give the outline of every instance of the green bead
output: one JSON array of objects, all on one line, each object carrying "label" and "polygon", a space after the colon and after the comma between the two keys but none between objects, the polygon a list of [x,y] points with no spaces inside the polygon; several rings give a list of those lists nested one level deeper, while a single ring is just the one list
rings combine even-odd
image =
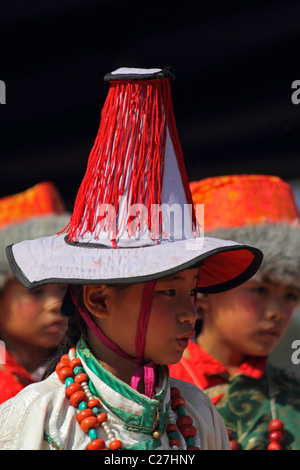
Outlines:
[{"label": "green bead", "polygon": [[192,436],[188,437],[187,436],[186,442],[188,447],[195,446],[195,444],[194,437]]},{"label": "green bead", "polygon": [[66,387],[67,387],[72,384],[74,383],[74,379],[72,377],[68,377],[65,381],[65,383]]},{"label": "green bead", "polygon": [[180,405],[178,406],[176,411],[177,411],[178,416],[182,416],[186,414],[184,408]]},{"label": "green bead", "polygon": [[168,433],[168,438],[171,439],[179,439],[180,437],[179,432],[177,431],[172,431]]},{"label": "green bead", "polygon": [[93,428],[89,430],[89,436],[92,441],[96,439],[97,439],[97,433],[95,429]]},{"label": "green bead", "polygon": [[83,401],[79,404],[78,409],[81,411],[87,408],[87,404],[86,401]]},{"label": "green bead", "polygon": [[79,366],[75,367],[73,371],[75,375],[78,375],[80,373],[84,372],[84,371],[83,367]]}]

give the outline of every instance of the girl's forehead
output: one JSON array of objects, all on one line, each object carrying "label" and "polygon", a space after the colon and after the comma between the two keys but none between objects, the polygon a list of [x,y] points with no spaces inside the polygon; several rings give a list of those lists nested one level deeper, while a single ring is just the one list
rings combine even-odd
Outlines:
[{"label": "girl's forehead", "polygon": [[254,286],[263,285],[267,287],[275,289],[290,290],[296,290],[300,292],[300,289],[291,283],[285,282],[284,281],[271,279],[267,277],[265,277],[261,280],[251,279],[247,281],[244,285],[247,286]]},{"label": "girl's forehead", "polygon": [[184,281],[192,279],[197,279],[199,275],[199,268],[191,268],[171,275],[161,278],[156,282],[163,282],[180,281]]}]

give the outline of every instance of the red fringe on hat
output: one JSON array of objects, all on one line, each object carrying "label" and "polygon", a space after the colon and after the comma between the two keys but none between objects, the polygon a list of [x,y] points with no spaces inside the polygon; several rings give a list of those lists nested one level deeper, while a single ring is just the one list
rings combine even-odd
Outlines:
[{"label": "red fringe on hat", "polygon": [[[137,203],[142,204],[147,208],[149,229],[151,227],[153,239],[158,239],[161,228],[161,221],[159,217],[154,230],[150,219],[151,209],[153,204],[161,205],[161,198],[167,125],[170,133],[182,178],[188,203],[192,204],[192,200],[175,122],[169,79],[155,79],[143,81],[112,81],[109,92],[102,111],[99,130],[89,157],[88,166],[74,205],[74,211],[67,229],[70,240],[76,241],[87,232],[94,233],[98,223],[102,229],[110,229],[107,216],[101,227],[101,218],[98,214],[97,207],[101,204],[108,204],[114,206],[117,217],[119,213],[119,198],[126,195],[128,199],[127,204],[130,206]],[[114,247],[117,234],[113,233],[110,237]],[[127,228],[132,220],[129,216],[125,224]],[[137,223],[135,230],[140,228]]]}]

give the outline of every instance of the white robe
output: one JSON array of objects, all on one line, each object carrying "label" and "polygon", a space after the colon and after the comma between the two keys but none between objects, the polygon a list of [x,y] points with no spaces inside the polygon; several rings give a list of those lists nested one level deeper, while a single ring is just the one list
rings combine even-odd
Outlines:
[{"label": "white robe", "polygon": [[[93,385],[103,400],[102,406],[108,417],[108,423],[116,438],[123,442],[123,448],[135,449],[158,450],[170,450],[167,433],[163,433],[160,439],[154,439],[152,435],[158,415],[158,401],[155,397],[162,396],[159,409],[161,414],[166,413],[170,399],[170,385],[179,388],[185,400],[184,412],[191,417],[198,432],[194,443],[203,450],[230,449],[226,428],[221,417],[209,398],[200,390],[191,384],[168,377],[167,368],[161,368],[162,374],[153,399],[145,397],[100,367],[101,378],[90,369],[81,357],[83,366]],[[78,410],[71,406],[65,392],[65,385],[60,382],[55,372],[44,381],[30,385],[24,389],[17,395],[0,406],[0,450],[44,450],[56,448],[71,450],[84,450],[91,441],[90,437],[82,431],[76,417]],[[104,431],[100,426],[97,430],[98,437],[107,441]],[[182,437],[181,448],[186,450],[186,443]]]}]

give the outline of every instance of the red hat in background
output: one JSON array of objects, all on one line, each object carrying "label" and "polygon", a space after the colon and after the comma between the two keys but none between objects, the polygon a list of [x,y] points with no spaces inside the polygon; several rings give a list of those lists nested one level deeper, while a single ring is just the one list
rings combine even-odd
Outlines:
[{"label": "red hat in background", "polygon": [[59,192],[53,183],[49,182],[41,182],[22,192],[4,197],[0,201],[0,288],[4,287],[5,281],[13,275],[9,265],[5,252],[5,248],[8,244],[21,242],[22,240],[48,236],[63,229],[71,216],[66,213],[63,200]]},{"label": "red hat in background", "polygon": [[292,186],[277,176],[261,175],[230,175],[228,176],[213,177],[189,183],[191,190],[194,204],[204,204],[204,231],[206,236],[219,237],[228,240],[234,240],[240,243],[258,247],[265,255],[262,264],[254,278],[260,280],[265,278],[276,281],[281,281],[300,287],[300,218],[293,195]]}]

